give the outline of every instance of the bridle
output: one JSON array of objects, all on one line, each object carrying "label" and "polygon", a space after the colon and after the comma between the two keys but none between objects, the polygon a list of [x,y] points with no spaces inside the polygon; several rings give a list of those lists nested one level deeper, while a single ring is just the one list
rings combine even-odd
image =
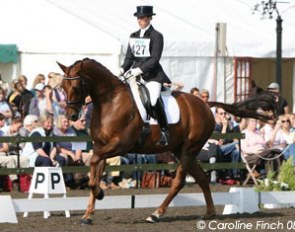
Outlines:
[{"label": "bridle", "polygon": [[82,94],[80,95],[80,99],[74,101],[66,100],[66,103],[68,107],[74,108],[78,105],[84,105],[85,103],[85,99],[88,94],[86,93],[88,92],[86,87],[86,83],[85,82],[81,76],[78,76],[74,77],[70,77],[72,78],[67,77],[63,77],[63,80],[69,81],[76,80],[80,80],[81,82],[80,88],[78,89],[82,89]]}]

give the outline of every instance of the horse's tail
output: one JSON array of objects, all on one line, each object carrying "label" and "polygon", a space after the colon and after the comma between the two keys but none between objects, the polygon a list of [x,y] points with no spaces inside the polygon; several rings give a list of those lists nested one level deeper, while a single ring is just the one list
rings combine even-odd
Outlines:
[{"label": "horse's tail", "polygon": [[260,94],[254,95],[243,101],[231,104],[222,103],[218,102],[209,102],[210,107],[214,107],[214,106],[222,108],[226,111],[236,116],[243,118],[254,118],[259,119],[263,121],[267,121],[276,119],[277,118],[277,114],[274,94],[267,92],[261,92]]}]

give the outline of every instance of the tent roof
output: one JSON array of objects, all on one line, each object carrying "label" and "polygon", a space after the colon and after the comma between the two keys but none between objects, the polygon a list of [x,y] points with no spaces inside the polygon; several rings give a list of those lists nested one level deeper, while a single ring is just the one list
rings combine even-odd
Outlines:
[{"label": "tent roof", "polygon": [[[153,5],[156,15],[152,22],[155,27],[164,34],[165,42],[164,56],[213,56],[215,48],[215,27],[217,22],[223,22],[227,24],[227,48],[229,56],[275,57],[276,51],[276,24],[275,19],[267,19],[261,20],[261,15],[257,13],[253,15],[251,9],[258,2],[254,0],[193,0],[179,1],[163,0],[159,1],[153,0],[110,0],[106,1],[88,0],[83,1],[79,0],[0,0],[0,19],[2,23],[2,30],[0,43],[14,43],[18,45],[20,51],[25,52],[87,53],[120,54],[122,45],[126,50],[129,34],[138,29],[137,22],[133,15],[137,5]],[[295,43],[293,37],[295,33],[295,23],[291,17],[294,12],[294,0],[289,4],[279,4],[283,22],[283,57],[295,57]]]}]

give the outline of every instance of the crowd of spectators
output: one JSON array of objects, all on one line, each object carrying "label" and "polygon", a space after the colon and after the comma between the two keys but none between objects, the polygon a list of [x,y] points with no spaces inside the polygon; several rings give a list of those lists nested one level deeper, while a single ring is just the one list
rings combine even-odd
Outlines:
[{"label": "crowd of spectators", "polygon": [[[27,77],[22,75],[16,80],[11,81],[11,86],[0,80],[0,136],[13,136],[17,135],[34,137],[67,136],[82,136],[89,135],[89,129],[92,107],[90,95],[85,100],[86,104],[80,117],[77,121],[70,121],[65,115],[66,97],[61,87],[62,78],[61,74],[50,72],[46,78],[44,74],[38,74],[33,82],[32,88],[27,88]],[[250,162],[258,163],[257,176],[265,174],[265,161],[260,157],[274,157],[280,155],[285,159],[295,155],[294,135],[295,131],[295,114],[289,114],[288,103],[279,93],[279,87],[277,83],[272,83],[268,86],[268,90],[277,96],[278,111],[280,115],[277,121],[272,123],[264,123],[255,119],[237,119],[219,107],[212,109],[215,119],[215,133],[223,133],[240,132],[245,133],[246,138],[241,141],[241,147],[237,140],[217,140],[209,139],[197,157],[200,162],[214,163],[219,162],[230,162],[237,163],[241,162],[241,154]],[[20,167],[82,165],[89,166],[93,151],[93,146],[91,142],[76,143],[72,142],[34,142],[21,144],[19,152],[13,144],[7,143],[0,144],[0,167],[14,168],[18,167],[17,153],[21,154],[19,162]],[[130,173],[113,171],[105,174],[101,182],[101,187],[105,189],[129,188],[139,186],[142,179],[143,173],[137,172]],[[127,154],[123,157],[114,157],[105,161],[109,165],[156,163],[160,162],[159,155]],[[210,172],[210,183],[220,182],[228,184],[233,184],[240,180],[243,173],[237,169],[230,170],[214,170]],[[65,174],[64,178],[67,186],[71,188],[84,188],[88,180],[87,174],[77,173],[75,174]],[[190,93],[207,103],[210,98],[209,90],[193,87]],[[19,180],[16,175],[8,175],[13,184]],[[176,83],[177,89],[181,89],[183,85]],[[169,154],[169,160],[173,160],[173,154]],[[187,182],[192,181],[188,175]],[[295,166],[295,159],[293,160]]]},{"label": "crowd of spectators", "polygon": [[[290,114],[288,103],[285,98],[280,95],[279,86],[277,83],[271,83],[266,90],[274,94],[276,98],[276,102],[277,112],[279,116],[277,120],[268,123],[260,121],[256,119],[249,118],[243,119],[234,117],[223,109],[218,107],[214,109],[213,113],[215,117],[215,127],[214,132],[223,134],[228,133],[244,133],[246,138],[241,140],[241,146],[239,146],[239,140],[234,140],[223,139],[217,140],[209,139],[197,157],[200,162],[214,163],[219,162],[227,162],[238,163],[242,161],[242,155],[249,164],[256,164],[256,169],[254,173],[256,177],[264,178],[266,175],[266,166],[267,162],[271,162],[276,159],[280,161],[293,157],[293,162],[295,166],[295,114]],[[226,169],[224,170],[213,170],[210,174],[210,182],[215,183],[220,182],[226,184],[234,184],[241,181],[249,173],[234,169]],[[204,89],[200,91],[195,87],[191,89],[191,93],[196,96],[201,98],[205,102],[209,102],[209,91]],[[258,94],[264,90],[254,84],[255,89],[253,94]],[[271,171],[278,171],[279,167],[275,167],[276,169]],[[260,91],[255,91],[258,87]],[[191,180],[188,176],[187,181]]]},{"label": "crowd of spectators", "polygon": [[[65,116],[66,98],[65,94],[61,86],[62,78],[61,74],[50,72],[47,77],[42,74],[38,74],[33,81],[32,88],[27,87],[27,76],[21,75],[17,80],[13,80],[10,85],[0,80],[0,136],[15,136],[18,134],[22,136],[37,137],[66,136],[88,136],[92,111],[93,107],[90,96],[86,96],[83,112],[76,121],[71,121]],[[21,145],[18,151],[14,144],[6,143],[0,144],[0,167],[13,168],[18,167],[17,154],[20,154],[20,158],[19,167],[24,168],[30,167],[51,166],[82,165],[89,166],[91,158],[93,154],[93,143],[89,141],[87,142],[28,142]],[[100,185],[104,189],[110,188],[113,189],[134,187],[141,184],[135,181],[142,179],[142,173],[138,172],[129,173],[125,172],[112,171],[104,175]],[[124,157],[115,157],[105,160],[108,165],[155,163],[157,162],[155,155],[129,154]],[[86,188],[89,179],[87,174],[80,173],[64,174],[66,186],[70,188]],[[9,179],[16,189],[19,181],[16,175],[9,175]],[[175,83],[173,88],[182,88],[181,84]],[[5,178],[0,178],[0,190],[3,181],[8,180]]]}]

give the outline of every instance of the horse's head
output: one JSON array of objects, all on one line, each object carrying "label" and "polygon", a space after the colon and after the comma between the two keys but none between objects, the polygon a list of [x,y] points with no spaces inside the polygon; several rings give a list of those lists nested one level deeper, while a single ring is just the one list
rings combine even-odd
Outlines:
[{"label": "horse's head", "polygon": [[79,72],[82,66],[82,61],[79,61],[69,67],[67,67],[57,62],[59,66],[63,71],[64,73],[64,77],[62,82],[62,86],[65,92],[67,100],[66,103],[67,103],[66,114],[69,119],[75,121],[79,118],[79,115],[82,110],[83,105],[85,105],[85,99],[87,95],[87,94],[83,80],[79,74]]}]

